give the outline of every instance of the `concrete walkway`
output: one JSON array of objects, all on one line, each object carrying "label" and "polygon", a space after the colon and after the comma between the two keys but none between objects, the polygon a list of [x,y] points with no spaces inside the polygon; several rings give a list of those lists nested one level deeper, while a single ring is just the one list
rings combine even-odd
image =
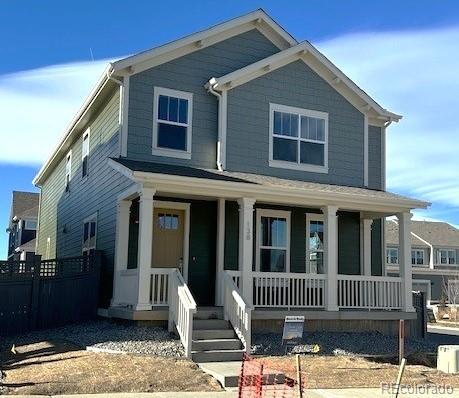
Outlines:
[{"label": "concrete walkway", "polygon": [[[143,393],[123,393],[101,394],[65,395],[53,395],[52,398],[215,398],[237,398],[237,392],[177,392]],[[383,391],[379,388],[352,388],[350,389],[323,389],[309,390],[305,393],[305,397],[310,398],[373,398],[394,397],[396,396],[386,391]],[[426,398],[443,397],[459,398],[459,389],[455,389],[452,394],[445,393],[445,394],[426,393],[416,394],[411,393],[399,394],[399,397],[413,397]],[[37,395],[14,395],[13,398],[42,398],[51,396]]]},{"label": "concrete walkway", "polygon": [[447,326],[444,325],[439,323],[439,324],[432,325],[428,325],[427,328],[428,333],[441,334],[456,336],[459,336],[459,327],[455,327]]}]

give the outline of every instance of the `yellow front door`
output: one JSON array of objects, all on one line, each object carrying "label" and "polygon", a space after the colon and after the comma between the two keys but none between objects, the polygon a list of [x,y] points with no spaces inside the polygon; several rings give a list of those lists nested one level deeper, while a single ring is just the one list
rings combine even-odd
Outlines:
[{"label": "yellow front door", "polygon": [[153,235],[153,247],[152,249],[153,267],[162,268],[171,268],[178,267],[182,272],[183,258],[184,228],[184,210],[180,210],[159,208],[154,208]]}]

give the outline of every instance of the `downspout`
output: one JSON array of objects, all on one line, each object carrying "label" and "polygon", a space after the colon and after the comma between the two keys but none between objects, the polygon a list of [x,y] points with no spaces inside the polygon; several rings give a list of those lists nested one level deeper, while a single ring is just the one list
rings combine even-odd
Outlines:
[{"label": "downspout", "polygon": [[224,112],[223,107],[224,106],[223,101],[223,97],[221,93],[217,92],[213,86],[217,84],[214,77],[207,82],[205,86],[208,91],[213,95],[217,97],[218,101],[218,132],[217,149],[217,153],[216,166],[219,171],[223,171],[222,156],[222,130],[223,130],[222,126],[223,112]]}]

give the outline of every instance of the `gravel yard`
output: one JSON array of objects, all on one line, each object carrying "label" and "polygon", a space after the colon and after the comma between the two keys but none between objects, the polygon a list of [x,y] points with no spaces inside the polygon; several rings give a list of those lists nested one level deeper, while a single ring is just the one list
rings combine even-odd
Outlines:
[{"label": "gravel yard", "polygon": [[91,322],[83,323],[69,326],[24,334],[3,339],[0,339],[0,349],[10,348],[14,344],[17,346],[33,342],[51,340],[55,341],[60,340],[72,343],[82,348],[107,350],[117,352],[122,352],[138,354],[144,354],[167,357],[184,357],[184,352],[180,340],[163,328],[150,326],[137,326],[133,324],[124,322],[116,322],[105,320],[99,320]]},{"label": "gravel yard", "polygon": [[[386,336],[377,332],[362,333],[326,332],[309,332],[304,334],[303,340],[301,344],[318,344],[320,347],[320,354],[329,355],[397,355],[398,351],[398,338],[395,336]],[[279,334],[255,334],[252,339],[252,352],[257,355],[283,355],[286,349],[281,345],[283,337]],[[407,339],[405,343],[405,351],[407,354],[420,352],[427,353],[435,353],[437,349],[438,343],[427,339],[423,340]]]}]

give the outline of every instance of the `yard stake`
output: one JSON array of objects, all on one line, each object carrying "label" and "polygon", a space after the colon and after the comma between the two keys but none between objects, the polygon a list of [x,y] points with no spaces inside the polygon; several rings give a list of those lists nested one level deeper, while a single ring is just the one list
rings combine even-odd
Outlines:
[{"label": "yard stake", "polygon": [[399,325],[399,364],[401,364],[404,357],[404,347],[405,331],[405,327],[404,320],[400,320]]},{"label": "yard stake", "polygon": [[301,366],[300,355],[298,354],[296,354],[296,360],[297,376],[298,394],[299,398],[303,398],[302,389],[301,370]]},{"label": "yard stake", "polygon": [[396,386],[397,389],[395,398],[397,398],[399,394],[400,385],[401,381],[404,371],[406,363],[406,359],[404,358],[402,358],[397,379]]}]

